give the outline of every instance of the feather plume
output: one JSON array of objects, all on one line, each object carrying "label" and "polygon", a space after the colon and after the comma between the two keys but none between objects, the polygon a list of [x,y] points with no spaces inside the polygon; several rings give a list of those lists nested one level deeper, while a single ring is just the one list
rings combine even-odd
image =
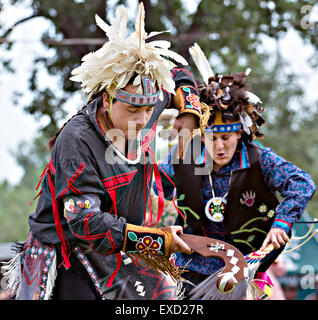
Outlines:
[{"label": "feather plume", "polygon": [[243,127],[243,129],[247,134],[251,134],[250,128],[253,124],[253,123],[251,119],[248,114],[244,111],[243,110],[240,114],[240,120]]},{"label": "feather plume", "polygon": [[136,35],[138,39],[138,46],[140,50],[143,48],[144,42],[146,38],[145,27],[144,21],[145,17],[145,13],[143,3],[139,3],[139,4],[137,16],[135,21],[135,25]]},{"label": "feather plume", "polygon": [[210,65],[205,55],[200,47],[197,43],[194,43],[194,45],[188,49],[199,71],[203,78],[205,84],[207,85],[208,83],[208,79],[213,76],[214,76],[214,74]]},{"label": "feather plume", "polygon": [[166,32],[170,33],[172,31],[170,30],[164,30],[166,31],[161,31],[155,32],[157,31],[150,32],[150,33],[147,37],[148,40],[150,38]]},{"label": "feather plume", "polygon": [[[153,83],[151,83],[169,92],[174,93],[175,84],[169,72],[175,65],[171,60],[187,66],[187,61],[180,55],[170,50],[170,42],[165,40],[160,40],[145,42],[146,39],[167,31],[149,33],[148,38],[145,29],[145,13],[142,1],[139,5],[135,21],[135,32],[131,34],[127,37],[127,22],[128,16],[127,9],[123,6],[118,7],[115,13],[115,18],[111,19],[110,26],[97,15],[95,15],[96,24],[104,31],[109,40],[101,48],[94,52],[89,53],[83,57],[81,65],[73,70],[71,80],[81,82],[82,92],[87,94],[88,101],[92,95],[104,89],[112,96],[115,96],[118,89],[125,87],[134,73],[138,75],[146,75],[150,77]],[[141,82],[137,80],[139,84],[138,92],[142,92]],[[172,60],[165,59],[166,56]]]},{"label": "feather plume", "polygon": [[251,68],[247,68],[245,72],[246,75],[248,76],[250,74],[251,70]]},{"label": "feather plume", "polygon": [[169,41],[165,40],[156,40],[149,43],[149,46],[154,47],[156,47],[166,49],[170,48],[171,44]]},{"label": "feather plume", "polygon": [[246,91],[246,95],[250,103],[255,104],[262,103],[261,99],[253,93],[249,91]]},{"label": "feather plume", "polygon": [[109,28],[110,28],[108,24],[104,21],[96,14],[95,15],[95,19],[97,26],[98,26],[107,34],[109,30]]},{"label": "feather plume", "polygon": [[220,111],[229,110],[233,115],[239,115],[244,131],[253,139],[257,137],[261,139],[263,138],[263,134],[259,132],[259,127],[265,123],[264,119],[260,115],[265,109],[258,104],[262,103],[260,98],[248,90],[247,83],[247,76],[251,73],[251,68],[247,68],[245,72],[239,72],[232,75],[214,75],[211,67],[203,52],[196,42],[192,47],[189,48],[190,53],[205,83],[199,86],[200,97],[201,101],[209,105],[210,107],[219,109]]}]

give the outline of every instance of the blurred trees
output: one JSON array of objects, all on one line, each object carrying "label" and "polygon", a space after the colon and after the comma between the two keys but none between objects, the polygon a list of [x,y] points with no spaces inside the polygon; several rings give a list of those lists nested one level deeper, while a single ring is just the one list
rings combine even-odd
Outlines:
[{"label": "blurred trees", "polygon": [[24,142],[19,144],[13,152],[18,163],[24,170],[24,174],[18,185],[12,186],[6,181],[0,182],[0,224],[1,228],[0,237],[0,242],[15,241],[21,241],[25,240],[29,230],[27,222],[28,215],[34,211],[36,206],[36,200],[31,202],[39,191],[35,190],[38,181],[46,163],[49,161],[49,155],[45,147],[46,145],[46,139],[42,134],[41,136],[28,144]]},{"label": "blurred trees", "polygon": [[[316,50],[318,45],[317,34],[318,23],[311,27],[306,19],[306,13],[302,9],[303,5],[315,6],[315,0],[295,1],[281,0],[283,1],[213,0],[190,1],[174,0],[166,1],[144,0],[147,32],[170,29],[171,33],[163,34],[157,37],[171,41],[173,49],[189,60],[191,69],[200,81],[201,80],[189,57],[188,48],[197,41],[212,63],[214,72],[222,73],[244,71],[248,66],[253,69],[249,77],[253,92],[262,98],[268,125],[263,128],[266,138],[263,144],[270,146],[279,154],[309,172],[318,185],[318,152],[317,102],[309,105],[299,84],[298,76],[287,68],[279,53],[273,56],[266,52],[263,43],[264,39],[281,39],[289,29],[295,30],[306,43],[310,43]],[[131,5],[134,11],[138,1],[76,0],[10,0],[10,4],[28,3],[32,9],[31,15],[17,22],[11,27],[22,27],[27,20],[42,17],[51,22],[47,31],[43,33],[42,40],[44,45],[56,52],[49,57],[35,56],[28,85],[33,94],[33,100],[23,108],[38,119],[45,116],[50,118],[49,124],[43,127],[37,141],[30,148],[33,152],[17,153],[17,157],[26,172],[19,186],[12,187],[5,183],[0,184],[1,198],[7,203],[16,204],[33,190],[39,175],[34,173],[44,166],[44,160],[47,154],[43,146],[45,139],[55,134],[66,114],[66,105],[72,95],[80,90],[80,85],[69,80],[71,70],[78,65],[83,55],[100,47],[105,35],[95,24],[94,13],[108,21],[114,14],[114,9],[120,4]],[[58,88],[52,88],[49,83],[39,85],[39,74],[44,68],[50,76],[59,78]],[[14,44],[9,42],[11,29],[5,30],[0,26],[0,37],[7,38],[8,42],[2,44],[9,52]],[[14,210],[8,206],[0,209],[0,218],[4,215],[14,217]],[[309,210],[312,215],[318,216],[318,201],[316,195]],[[84,39],[70,46],[64,41],[71,38]],[[5,68],[10,69],[15,68],[7,61],[2,61]],[[311,59],[311,64],[317,66],[317,55]],[[31,212],[28,208],[20,211],[26,216]],[[130,20],[130,27],[133,28],[133,20]],[[295,103],[299,110],[295,112]],[[20,97],[23,92],[16,92]],[[0,0],[0,9],[3,1]],[[191,12],[187,9],[192,6]]]}]

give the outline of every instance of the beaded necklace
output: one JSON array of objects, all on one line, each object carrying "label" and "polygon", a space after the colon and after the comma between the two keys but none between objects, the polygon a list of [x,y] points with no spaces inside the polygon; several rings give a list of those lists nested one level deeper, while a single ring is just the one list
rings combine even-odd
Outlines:
[{"label": "beaded necklace", "polygon": [[[227,202],[226,198],[228,194],[228,192],[222,197],[216,197],[215,194],[212,181],[212,172],[209,176],[209,180],[211,188],[212,196],[212,197],[207,203],[205,207],[205,213],[208,219],[214,222],[223,222],[224,218],[224,214],[226,207]],[[232,176],[232,172],[231,170],[229,184],[230,185],[231,180]]]}]

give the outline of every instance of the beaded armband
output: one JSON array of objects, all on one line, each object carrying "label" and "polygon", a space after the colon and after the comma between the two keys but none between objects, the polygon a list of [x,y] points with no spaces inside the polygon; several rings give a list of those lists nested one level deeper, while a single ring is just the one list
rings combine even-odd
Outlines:
[{"label": "beaded armband", "polygon": [[127,255],[134,259],[139,263],[145,264],[151,267],[156,273],[162,272],[171,276],[172,279],[177,280],[181,279],[179,268],[174,265],[169,259],[172,253],[173,239],[173,234],[168,230],[138,226],[130,224],[127,224],[125,234],[124,244],[122,250],[127,253]]},{"label": "beaded armband", "polygon": [[130,224],[127,224],[123,248],[123,251],[129,254],[143,254],[150,255],[167,256],[169,257],[172,253],[173,236],[171,232],[155,228],[143,227]]},{"label": "beaded armband", "polygon": [[190,86],[181,86],[176,90],[176,94],[173,99],[173,102],[176,107],[179,111],[178,117],[179,116],[184,113],[191,113],[195,115],[196,115],[200,120],[202,115],[201,110],[201,106],[197,90],[194,87]]}]

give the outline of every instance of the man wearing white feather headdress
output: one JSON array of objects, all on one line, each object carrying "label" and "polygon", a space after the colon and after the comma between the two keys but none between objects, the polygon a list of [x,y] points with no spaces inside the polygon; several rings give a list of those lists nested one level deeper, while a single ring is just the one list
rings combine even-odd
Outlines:
[{"label": "man wearing white feather headdress", "polygon": [[[309,174],[277,155],[269,148],[265,148],[254,139],[263,137],[258,128],[265,122],[259,114],[264,110],[259,105],[261,101],[257,96],[250,92],[247,86],[247,77],[250,70],[232,75],[214,75],[209,63],[197,43],[189,50],[203,78],[204,82],[199,88],[201,102],[209,112],[208,116],[202,118],[201,127],[205,138],[194,140],[192,146],[199,142],[201,148],[189,148],[184,164],[175,164],[173,150],[161,165],[164,171],[174,180],[178,197],[182,199],[178,204],[184,208],[188,208],[197,215],[188,215],[184,232],[211,237],[231,243],[246,255],[260,248],[264,250],[270,243],[274,249],[257,270],[256,278],[266,279],[264,272],[275,260],[289,239],[288,236],[294,223],[300,218],[315,191],[316,187]],[[188,255],[176,252],[176,264],[182,267],[186,267],[189,272],[184,273],[184,277],[196,285],[211,275],[215,275],[214,280],[223,264],[221,260],[214,258],[206,258],[196,253]],[[221,294],[214,285],[209,294],[198,289],[195,296],[207,299],[241,299],[245,292],[238,290],[229,295]],[[163,179],[163,186],[167,199],[175,192],[170,182]],[[201,167],[212,169],[200,175],[196,174]],[[185,287],[187,294],[193,287],[186,283]],[[275,194],[277,190],[283,199],[279,202]],[[178,216],[176,224],[182,225],[182,221]],[[260,281],[262,289],[266,281]]]},{"label": "man wearing white feather headdress", "polygon": [[[72,80],[81,82],[83,91],[87,96],[88,104],[67,122],[56,136],[49,141],[52,156],[41,177],[42,186],[36,211],[29,216],[30,233],[27,241],[18,248],[18,253],[6,268],[7,287],[17,299],[73,299],[174,299],[176,295],[175,279],[179,279],[179,270],[168,260],[173,251],[190,253],[189,246],[178,236],[183,232],[180,226],[164,228],[149,228],[157,221],[145,221],[153,175],[160,187],[160,176],[154,148],[157,121],[162,111],[169,106],[179,109],[176,128],[195,129],[201,121],[201,110],[195,81],[189,72],[175,66],[169,58],[183,64],[187,64],[183,58],[169,49],[170,43],[166,41],[145,41],[159,32],[147,35],[144,29],[144,7],[140,3],[133,34],[126,36],[127,10],[121,5],[116,11],[116,16],[109,25],[96,15],[96,22],[106,33],[108,40],[100,49],[83,57],[81,65],[74,70]],[[130,149],[117,144],[110,136],[114,129],[121,131],[125,142],[133,142],[134,148]],[[158,199],[158,220],[163,212],[163,191]],[[133,121],[136,130],[134,138],[128,124]]]}]

